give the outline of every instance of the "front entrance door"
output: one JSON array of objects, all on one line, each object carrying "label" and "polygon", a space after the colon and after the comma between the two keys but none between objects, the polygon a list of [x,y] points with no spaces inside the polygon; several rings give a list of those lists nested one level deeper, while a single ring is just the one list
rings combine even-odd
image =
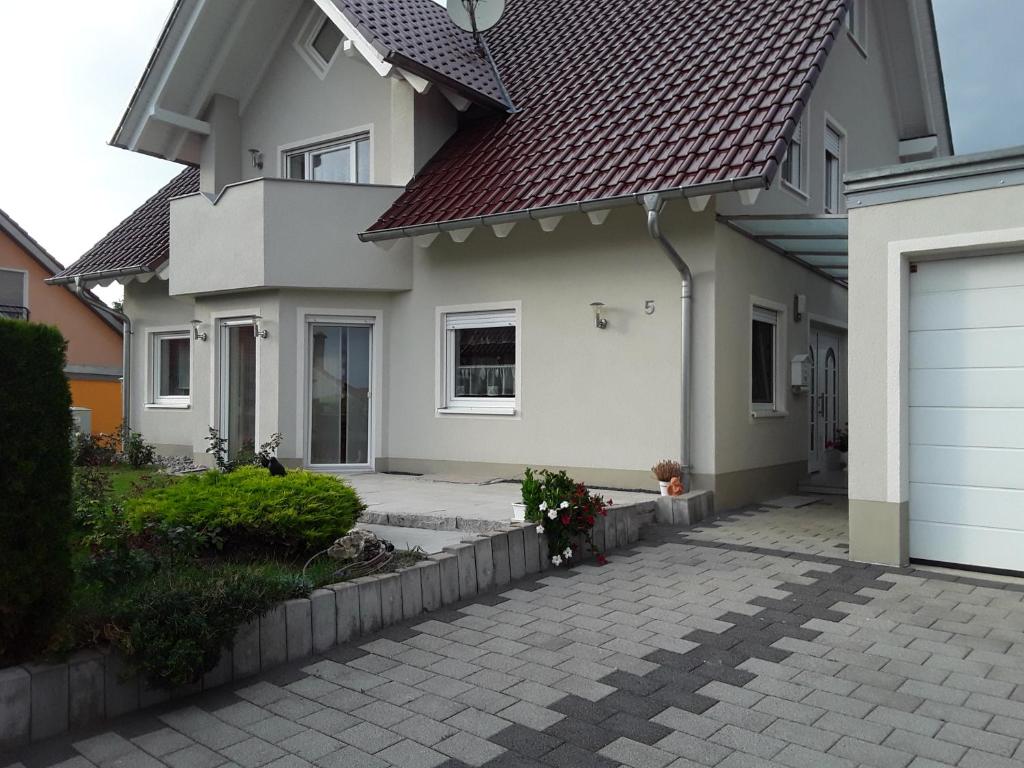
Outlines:
[{"label": "front entrance door", "polygon": [[811,327],[808,353],[812,364],[811,387],[808,400],[809,416],[809,472],[816,472],[825,468],[825,453],[835,439],[837,431],[841,426],[840,420],[841,352],[839,336],[834,332]]},{"label": "front entrance door", "polygon": [[241,452],[255,451],[256,445],[256,396],[257,342],[252,319],[224,321],[220,328],[220,346],[221,396],[220,409],[221,435],[226,438],[229,456],[233,459]]},{"label": "front entrance door", "polygon": [[372,324],[364,321],[310,321],[308,328],[308,400],[309,428],[308,463],[313,466],[365,468],[370,466],[372,351]]}]

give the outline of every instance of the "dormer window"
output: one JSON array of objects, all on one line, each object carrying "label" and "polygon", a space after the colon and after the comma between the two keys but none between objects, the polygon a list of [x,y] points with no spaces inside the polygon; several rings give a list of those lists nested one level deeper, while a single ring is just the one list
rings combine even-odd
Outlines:
[{"label": "dormer window", "polygon": [[344,36],[337,26],[318,9],[314,8],[303,25],[298,37],[294,42],[295,49],[321,79],[325,77],[344,40]]},{"label": "dormer window", "polygon": [[370,183],[370,167],[369,136],[361,135],[327,143],[322,143],[288,152],[285,156],[286,177],[293,179],[349,183]]}]

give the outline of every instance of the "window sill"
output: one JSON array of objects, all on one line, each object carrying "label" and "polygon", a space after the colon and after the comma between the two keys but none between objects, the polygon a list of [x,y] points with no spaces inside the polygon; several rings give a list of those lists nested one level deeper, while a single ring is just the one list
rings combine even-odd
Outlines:
[{"label": "window sill", "polygon": [[809,202],[809,194],[801,189],[797,186],[781,178],[780,185],[781,183],[781,188],[800,199],[805,204]]},{"label": "window sill", "polygon": [[494,406],[490,407],[473,407],[456,406],[450,407],[437,408],[436,414],[441,416],[450,415],[478,415],[501,416],[514,416],[517,414],[515,406],[501,407]]},{"label": "window sill", "polygon": [[857,34],[847,27],[846,31],[849,39],[855,48],[865,60],[868,58],[868,53],[865,46],[858,38]]},{"label": "window sill", "polygon": [[182,403],[147,403],[143,405],[147,409],[158,409],[181,410],[187,410],[191,408],[191,402],[184,402]]},{"label": "window sill", "polygon": [[761,411],[755,410],[751,410],[751,418],[755,420],[770,419],[778,419],[788,417],[788,412],[783,410],[765,410]]}]

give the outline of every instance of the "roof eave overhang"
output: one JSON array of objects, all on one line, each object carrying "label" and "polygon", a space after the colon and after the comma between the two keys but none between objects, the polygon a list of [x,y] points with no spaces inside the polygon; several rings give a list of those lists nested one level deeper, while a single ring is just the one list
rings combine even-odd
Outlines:
[{"label": "roof eave overhang", "polygon": [[643,198],[653,194],[665,199],[701,197],[753,189],[767,189],[771,181],[766,175],[754,175],[692,186],[643,191],[619,196],[592,199],[564,204],[536,207],[507,212],[434,222],[411,226],[365,231],[358,234],[359,239],[364,242],[378,242],[434,234],[448,231],[557,217],[575,213],[585,213],[643,203]]},{"label": "roof eave overhang", "polygon": [[154,267],[148,266],[134,266],[121,268],[114,270],[105,270],[93,272],[88,272],[71,275],[57,275],[46,280],[46,284],[59,285],[68,285],[79,284],[94,285],[118,280],[139,275],[158,272],[166,262],[166,261]]}]

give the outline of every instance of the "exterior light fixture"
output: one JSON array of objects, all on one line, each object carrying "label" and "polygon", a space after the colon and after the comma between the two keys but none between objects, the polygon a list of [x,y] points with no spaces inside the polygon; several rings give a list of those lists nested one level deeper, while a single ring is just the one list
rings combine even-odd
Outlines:
[{"label": "exterior light fixture", "polygon": [[806,295],[802,294],[794,294],[794,306],[793,315],[794,321],[798,322],[801,321],[806,311]]},{"label": "exterior light fixture", "polygon": [[603,330],[608,327],[608,320],[602,316],[602,310],[605,306],[603,302],[595,301],[590,304],[594,312],[596,328]]},{"label": "exterior light fixture", "polygon": [[191,322],[193,333],[193,340],[206,342],[208,339],[208,334],[205,332],[199,332],[199,327],[202,321],[194,319]]},{"label": "exterior light fixture", "polygon": [[253,325],[252,323],[254,337],[264,339],[268,338],[269,333],[265,328],[261,329],[260,324],[262,317],[257,316],[253,318]]},{"label": "exterior light fixture", "polygon": [[257,148],[250,148],[248,151],[251,157],[252,166],[257,169],[262,170],[264,166],[264,159],[262,151]]}]

